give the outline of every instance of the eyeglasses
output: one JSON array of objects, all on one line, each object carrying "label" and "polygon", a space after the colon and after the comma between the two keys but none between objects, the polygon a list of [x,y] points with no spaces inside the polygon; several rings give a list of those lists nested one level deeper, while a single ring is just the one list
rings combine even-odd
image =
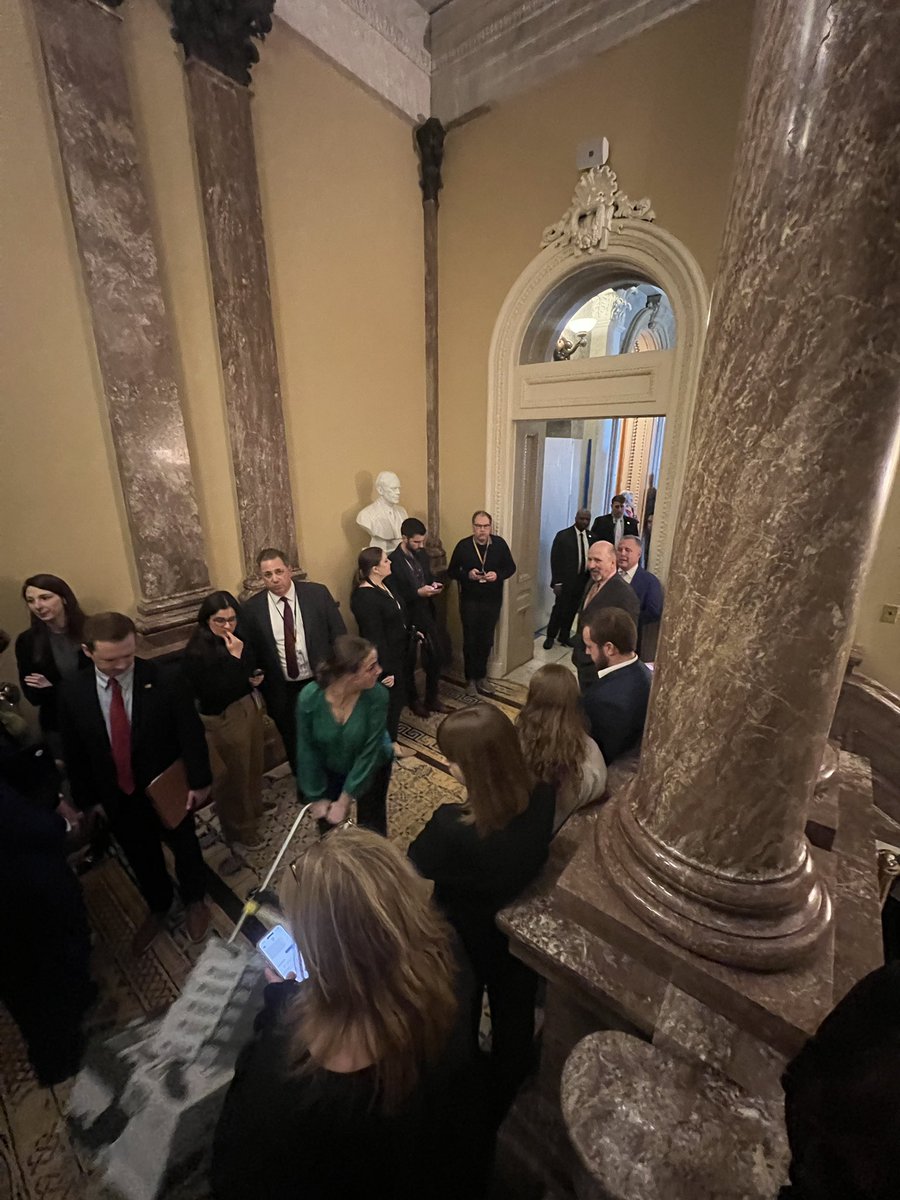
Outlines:
[{"label": "eyeglasses", "polygon": [[211,623],[219,626],[234,625],[237,623],[237,616],[228,618],[218,617],[211,617]]},{"label": "eyeglasses", "polygon": [[491,522],[483,523],[479,523],[475,522],[477,523],[473,523],[473,528],[478,529],[491,529]]}]

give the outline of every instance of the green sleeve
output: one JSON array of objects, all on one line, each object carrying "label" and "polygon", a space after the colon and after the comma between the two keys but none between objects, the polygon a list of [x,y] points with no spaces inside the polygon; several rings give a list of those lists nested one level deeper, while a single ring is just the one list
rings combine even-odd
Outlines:
[{"label": "green sleeve", "polygon": [[312,705],[320,700],[317,694],[310,695],[311,688],[307,688],[298,699],[296,710],[297,738],[297,786],[307,801],[313,801],[321,798],[325,795],[327,779],[312,732],[313,716]]},{"label": "green sleeve", "polygon": [[387,690],[378,683],[370,692],[361,694],[360,702],[365,702],[366,739],[346,778],[343,790],[354,798],[364,792],[375,770],[387,760],[386,746],[387,742],[386,724],[389,698]]}]

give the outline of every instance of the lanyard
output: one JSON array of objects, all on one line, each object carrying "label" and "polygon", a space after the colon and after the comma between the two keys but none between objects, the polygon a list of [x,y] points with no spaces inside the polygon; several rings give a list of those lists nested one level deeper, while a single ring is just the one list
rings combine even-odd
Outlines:
[{"label": "lanyard", "polygon": [[478,544],[473,536],[472,540],[475,551],[480,563],[482,574],[484,571],[487,555],[490,548],[490,542],[486,545],[483,555]]}]

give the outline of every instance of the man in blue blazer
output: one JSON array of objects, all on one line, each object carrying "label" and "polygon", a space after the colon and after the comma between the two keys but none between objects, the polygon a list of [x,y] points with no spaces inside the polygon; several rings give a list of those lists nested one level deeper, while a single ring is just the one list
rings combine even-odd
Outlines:
[{"label": "man in blue blazer", "polygon": [[623,609],[606,607],[594,611],[583,631],[584,645],[597,671],[597,677],[583,693],[583,705],[589,721],[591,735],[597,743],[607,764],[639,745],[643,734],[652,680],[651,670],[635,654],[637,632],[635,622]]},{"label": "man in blue blazer", "polygon": [[663,612],[663,588],[658,578],[640,565],[643,547],[640,539],[632,535],[624,535],[616,550],[618,573],[633,588],[640,602],[637,648],[638,656],[645,661],[654,661],[658,638],[658,626]]}]

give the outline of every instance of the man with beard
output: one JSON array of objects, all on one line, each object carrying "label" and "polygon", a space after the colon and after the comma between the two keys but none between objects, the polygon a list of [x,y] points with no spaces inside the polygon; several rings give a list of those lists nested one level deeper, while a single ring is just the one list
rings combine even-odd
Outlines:
[{"label": "man with beard", "polygon": [[635,622],[624,610],[613,607],[597,609],[583,630],[584,646],[594,666],[596,678],[584,692],[583,703],[589,722],[591,735],[597,743],[607,764],[639,745],[643,734],[652,680],[651,670],[635,654],[637,632]]}]

